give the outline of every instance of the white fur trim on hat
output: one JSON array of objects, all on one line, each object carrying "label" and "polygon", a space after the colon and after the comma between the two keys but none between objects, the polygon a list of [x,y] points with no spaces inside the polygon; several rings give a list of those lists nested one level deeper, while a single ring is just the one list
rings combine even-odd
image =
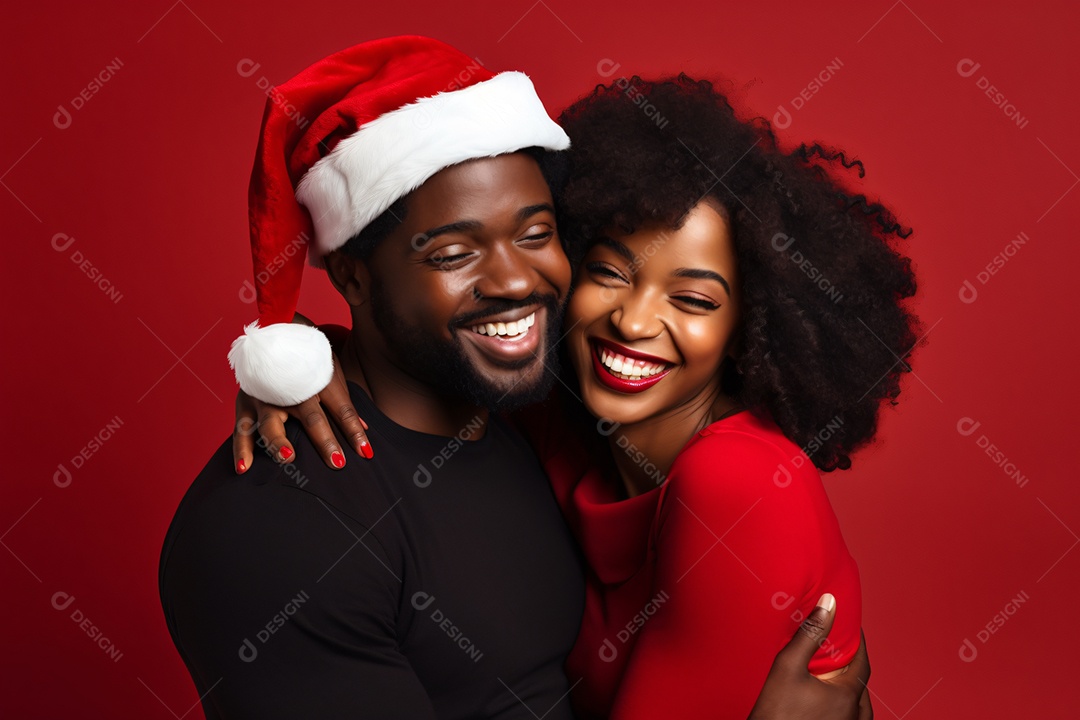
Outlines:
[{"label": "white fur trim on hat", "polygon": [[333,375],[332,348],[327,338],[316,328],[296,323],[276,323],[263,328],[254,322],[244,327],[244,334],[234,340],[227,357],[242,390],[264,402],[284,407],[295,405],[317,394],[328,385]]},{"label": "white fur trim on hat", "polygon": [[533,146],[556,150],[568,149],[570,140],[560,126],[549,118],[529,78],[522,72],[505,72],[465,88],[424,98],[378,117],[338,143],[331,153],[314,164],[299,182],[295,198],[308,209],[316,230],[309,258],[310,263],[321,268],[321,256],[340,247],[400,198],[418,187],[441,169],[475,158],[491,157]]}]

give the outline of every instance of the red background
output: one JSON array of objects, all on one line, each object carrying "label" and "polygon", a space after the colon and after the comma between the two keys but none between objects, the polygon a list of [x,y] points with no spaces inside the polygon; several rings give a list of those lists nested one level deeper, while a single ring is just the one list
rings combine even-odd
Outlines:
[{"label": "red background", "polygon": [[[0,576],[3,587],[0,713],[7,717],[198,717],[196,693],[163,625],[155,581],[161,540],[182,493],[230,428],[235,384],[225,361],[227,345],[256,311],[239,293],[251,274],[246,233],[246,187],[265,98],[256,81],[281,82],[323,55],[367,39],[407,32],[446,39],[492,68],[529,71],[553,115],[600,80],[603,60],[619,63],[618,74],[678,72],[726,76],[740,102],[771,118],[835,58],[843,64],[779,134],[788,143],[814,138],[839,145],[867,162],[866,189],[887,199],[916,231],[907,244],[921,278],[918,309],[930,332],[897,408],[885,411],[880,442],[857,456],[854,470],[828,476],[827,486],[862,574],[877,717],[1075,717],[1078,632],[1071,612],[1080,586],[1080,506],[1071,450],[1077,393],[1074,366],[1080,143],[1075,129],[1080,61],[1074,47],[1079,15],[1071,3],[841,2],[827,3],[609,2],[393,3],[373,9],[353,2],[105,2],[23,3],[4,24],[0,209],[13,262],[5,263],[4,452],[7,460],[0,507]],[[344,306],[324,278],[312,271],[300,309],[321,321],[344,321]],[[1019,128],[978,87],[981,77],[999,88],[1028,123]],[[123,653],[115,662],[70,617],[77,609]],[[984,284],[977,275],[1023,231],[1030,239]],[[123,64],[78,110],[71,101],[116,58]],[[77,469],[72,459],[111,421],[121,426]],[[1027,598],[984,643],[977,634],[1016,597]],[[100,289],[72,259],[85,259],[117,289],[117,302]],[[1021,486],[979,446],[995,445],[1028,481]],[[962,417],[982,423],[971,436],[956,430]],[[58,591],[75,597],[63,612],[51,604]],[[956,70],[964,58],[981,64],[969,78]],[[72,114],[68,128],[53,123],[60,104]],[[958,294],[966,279],[979,291],[974,303]],[[261,65],[249,78],[236,71],[245,58]],[[965,638],[978,650],[971,663],[959,657]],[[53,479],[62,464],[72,473],[69,485]]]}]

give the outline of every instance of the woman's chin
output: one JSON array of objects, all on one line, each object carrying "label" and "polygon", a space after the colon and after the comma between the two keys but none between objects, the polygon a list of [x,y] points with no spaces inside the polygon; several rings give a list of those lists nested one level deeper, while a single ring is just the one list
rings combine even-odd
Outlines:
[{"label": "woman's chin", "polygon": [[581,383],[582,399],[586,408],[602,425],[597,426],[602,432],[606,427],[609,431],[614,425],[633,425],[655,414],[648,409],[648,400],[638,395],[620,396],[591,379]]}]

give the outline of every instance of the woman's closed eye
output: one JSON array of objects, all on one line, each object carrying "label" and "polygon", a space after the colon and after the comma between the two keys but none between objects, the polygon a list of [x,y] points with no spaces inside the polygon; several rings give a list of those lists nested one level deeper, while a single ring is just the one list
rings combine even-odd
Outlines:
[{"label": "woman's closed eye", "polygon": [[681,295],[674,295],[673,299],[692,307],[704,310],[711,311],[718,309],[721,305],[701,297]]},{"label": "woman's closed eye", "polygon": [[586,266],[590,273],[609,279],[627,282],[626,278],[613,267],[605,263],[597,262],[587,263]]}]

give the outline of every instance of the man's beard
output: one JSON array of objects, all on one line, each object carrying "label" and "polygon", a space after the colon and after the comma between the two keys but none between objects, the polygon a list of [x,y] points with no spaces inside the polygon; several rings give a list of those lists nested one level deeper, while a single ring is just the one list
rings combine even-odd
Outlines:
[{"label": "man's beard", "polygon": [[[521,367],[531,367],[538,362],[543,367],[535,380],[518,382],[507,388],[497,387],[469,358],[457,333],[471,332],[464,323],[466,316],[451,322],[451,339],[443,339],[419,328],[407,318],[396,315],[391,308],[386,288],[372,278],[371,297],[373,321],[383,336],[398,365],[411,376],[449,396],[458,397],[478,406],[497,412],[510,412],[545,399],[558,376],[559,364],[556,345],[561,336],[562,319],[565,306],[553,295],[543,296],[536,294],[519,301],[497,301],[482,310],[484,317],[521,308],[534,307],[539,304],[546,308],[547,332],[539,346],[540,355],[519,361]],[[515,365],[507,364],[507,368],[513,369]]]}]

